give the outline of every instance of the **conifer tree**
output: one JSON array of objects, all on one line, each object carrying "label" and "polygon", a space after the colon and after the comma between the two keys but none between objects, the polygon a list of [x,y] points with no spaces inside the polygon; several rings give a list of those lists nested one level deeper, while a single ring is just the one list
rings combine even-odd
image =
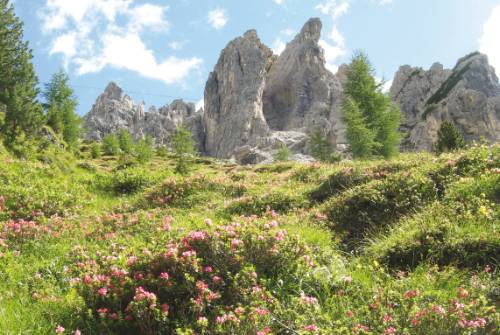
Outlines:
[{"label": "conifer tree", "polygon": [[81,122],[80,118],[76,113],[77,102],[72,89],[69,85],[69,78],[65,72],[62,70],[53,75],[50,82],[46,84],[43,94],[45,101],[44,107],[46,111],[47,119],[47,124],[57,133],[61,134],[66,142],[70,147],[75,145],[80,136],[80,126]]},{"label": "conifer tree", "polygon": [[123,153],[128,154],[132,154],[134,150],[134,142],[129,132],[125,129],[121,129],[118,133],[118,139],[120,148]]},{"label": "conifer tree", "polygon": [[43,110],[37,99],[39,92],[37,88],[38,81],[32,63],[32,53],[27,42],[23,41],[23,23],[15,14],[13,5],[7,0],[0,0],[0,103],[5,106],[4,122],[1,128],[6,146],[11,148],[18,137],[31,138],[36,137],[43,124]]},{"label": "conifer tree", "polygon": [[388,158],[394,156],[399,152],[398,147],[400,140],[398,129],[400,125],[400,112],[397,106],[381,90],[381,85],[377,83],[373,75],[374,71],[366,55],[362,53],[356,53],[348,67],[347,79],[344,85],[345,97],[343,107],[344,120],[348,131],[346,135],[354,157],[366,158],[374,156],[381,156]]},{"label": "conifer tree", "polygon": [[438,140],[436,144],[436,151],[439,153],[448,152],[463,148],[465,145],[465,141],[463,136],[459,129],[452,123],[448,121],[444,121],[438,131]]},{"label": "conifer tree", "polygon": [[193,139],[192,134],[188,129],[183,126],[180,126],[173,135],[172,140],[172,147],[176,162],[176,172],[181,174],[185,174],[189,171],[190,163],[190,158],[196,153],[195,144]]}]

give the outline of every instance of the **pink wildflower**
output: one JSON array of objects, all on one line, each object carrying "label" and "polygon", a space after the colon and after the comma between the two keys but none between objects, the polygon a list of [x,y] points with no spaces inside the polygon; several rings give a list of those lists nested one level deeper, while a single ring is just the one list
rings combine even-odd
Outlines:
[{"label": "pink wildflower", "polygon": [[395,328],[391,326],[392,327],[389,327],[384,330],[384,334],[394,334],[396,333],[396,329]]},{"label": "pink wildflower", "polygon": [[65,332],[65,328],[61,327],[63,326],[57,325],[55,330],[56,334],[63,334]]},{"label": "pink wildflower", "polygon": [[103,287],[98,290],[98,294],[103,297],[107,295],[108,291],[106,287]]}]

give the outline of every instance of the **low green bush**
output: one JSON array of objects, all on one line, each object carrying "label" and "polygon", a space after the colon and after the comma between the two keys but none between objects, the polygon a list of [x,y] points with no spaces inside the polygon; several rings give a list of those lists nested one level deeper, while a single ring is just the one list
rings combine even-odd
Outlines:
[{"label": "low green bush", "polygon": [[219,193],[220,195],[233,198],[242,196],[246,191],[244,184],[235,182],[226,177],[220,178],[210,178],[205,175],[198,175],[193,177],[187,178],[170,177],[145,195],[144,205],[148,207],[153,206],[192,206],[198,202],[196,196],[202,194]]},{"label": "low green bush", "polygon": [[119,170],[110,175],[109,174],[96,176],[96,184],[98,188],[104,191],[120,195],[129,195],[134,194],[152,186],[159,181],[159,177],[150,173],[149,171],[143,168],[132,167]]},{"label": "low green bush", "polygon": [[299,197],[276,192],[262,195],[247,196],[236,200],[231,203],[223,210],[226,215],[242,215],[244,216],[261,215],[269,211],[273,210],[279,213],[285,213],[295,208],[300,208],[307,207],[308,205],[307,201]]},{"label": "low green bush", "polygon": [[399,173],[382,180],[375,180],[348,190],[326,202],[324,207],[333,229],[342,234],[345,240],[358,240],[364,237],[366,233],[384,228],[395,222],[401,217],[421,208],[436,199],[437,193],[434,183],[427,175],[413,171]]}]

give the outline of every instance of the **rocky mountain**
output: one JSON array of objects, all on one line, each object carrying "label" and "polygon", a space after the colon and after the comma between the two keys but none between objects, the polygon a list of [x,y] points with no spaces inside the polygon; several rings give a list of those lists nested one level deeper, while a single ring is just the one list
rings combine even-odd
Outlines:
[{"label": "rocky mountain", "polygon": [[183,124],[192,132],[195,139],[199,146],[199,150],[203,153],[204,133],[202,122],[203,110],[196,111],[196,106],[192,103],[186,103],[181,100],[176,100],[171,103],[160,108],[152,107],[146,113],[144,109],[144,103],[135,104],[131,97],[123,94],[123,91],[117,84],[112,82],[107,86],[105,90],[97,99],[91,110],[84,118],[84,125],[87,130],[87,138],[95,140],[100,140],[108,134],[115,133],[121,129],[127,129],[135,139],[142,138],[147,134],[151,135],[155,140],[157,144],[169,144],[171,136],[179,125]]},{"label": "rocky mountain", "polygon": [[[144,112],[144,103],[136,104],[116,84],[110,83],[84,120],[90,139],[100,139],[107,134],[126,127],[136,139],[150,133],[158,143],[169,144],[169,138],[180,124],[184,124],[192,132],[201,153],[218,158],[233,158],[242,163],[255,163],[271,161],[279,148],[284,145],[290,149],[295,160],[309,160],[307,144],[308,133],[320,130],[338,152],[346,152],[345,127],[342,121],[341,106],[343,95],[342,84],[346,77],[347,66],[343,65],[335,75],[326,69],[324,51],[319,44],[322,26],[320,19],[310,19],[279,56],[261,42],[255,30],[251,30],[230,42],[222,51],[215,67],[208,78],[205,89],[205,110],[196,111],[194,104],[178,100],[156,110],[155,106]],[[437,138],[437,131],[444,120],[452,121],[462,132],[468,141],[483,138],[491,142],[500,141],[500,85],[493,69],[488,63],[487,57],[479,53],[473,53],[459,60],[455,68],[448,70],[437,62],[428,71],[406,65],[401,67],[395,77],[390,92],[394,101],[399,104],[403,115],[402,129],[406,135],[402,145],[404,150],[431,150]]]},{"label": "rocky mountain", "polygon": [[323,131],[330,139],[333,145],[343,144],[343,128],[339,109],[342,93],[341,83],[325,66],[324,50],[318,44],[322,26],[320,19],[311,19],[304,26],[299,34],[287,46],[280,56],[273,55],[270,49],[263,45],[253,30],[234,40],[223,50],[214,71],[210,75],[205,91],[205,103],[206,109],[204,120],[206,135],[205,147],[209,155],[221,158],[233,157],[242,162],[258,162],[272,159],[271,153],[286,144],[296,155],[296,159],[305,159],[307,133],[315,129]]},{"label": "rocky mountain", "polygon": [[455,124],[461,131],[467,141],[478,140],[482,138],[491,142],[500,141],[500,84],[493,68],[489,65],[487,57],[479,53],[473,53],[459,60],[456,66],[451,70],[444,69],[442,65],[438,63],[434,64],[428,71],[408,66],[402,66],[397,73],[390,91],[391,96],[400,106],[404,118],[402,128],[407,134],[403,144],[403,150],[431,150],[437,139],[437,133],[443,121],[449,121]]}]

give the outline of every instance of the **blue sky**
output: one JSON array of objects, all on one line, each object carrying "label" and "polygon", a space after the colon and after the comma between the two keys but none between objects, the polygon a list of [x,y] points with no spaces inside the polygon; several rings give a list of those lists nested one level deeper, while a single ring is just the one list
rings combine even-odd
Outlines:
[{"label": "blue sky", "polygon": [[144,100],[149,105],[161,106],[178,97],[197,103],[203,98],[205,81],[218,59],[220,52],[229,41],[254,27],[263,41],[278,53],[310,17],[320,17],[324,24],[321,44],[325,49],[329,68],[333,71],[342,63],[348,62],[353,50],[362,49],[368,54],[377,71],[377,76],[390,80],[400,65],[407,64],[428,68],[433,62],[438,61],[451,68],[461,56],[478,49],[488,54],[493,65],[500,69],[500,0],[255,0],[251,1],[231,0],[15,0],[16,12],[25,21],[25,35],[34,51],[34,62],[41,82],[47,82],[51,75],[60,68],[66,68],[80,103],[78,111],[82,115],[89,111],[96,98],[110,81],[116,81],[136,101]]}]

